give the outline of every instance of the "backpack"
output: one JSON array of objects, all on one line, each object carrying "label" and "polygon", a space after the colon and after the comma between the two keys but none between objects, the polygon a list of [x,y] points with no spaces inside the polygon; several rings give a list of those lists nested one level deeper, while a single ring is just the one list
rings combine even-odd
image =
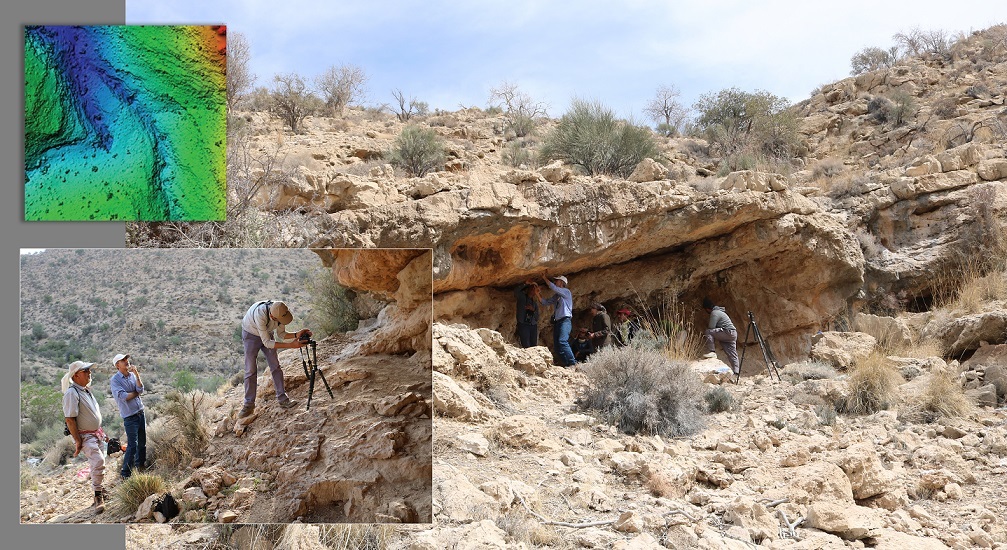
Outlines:
[{"label": "backpack", "polygon": [[164,493],[162,496],[155,500],[152,512],[160,512],[168,521],[179,515],[179,506],[171,493]]}]

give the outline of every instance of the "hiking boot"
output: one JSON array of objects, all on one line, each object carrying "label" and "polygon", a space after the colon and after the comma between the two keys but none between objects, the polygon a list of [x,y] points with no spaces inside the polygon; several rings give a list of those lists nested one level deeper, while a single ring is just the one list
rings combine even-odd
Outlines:
[{"label": "hiking boot", "polygon": [[94,502],[93,506],[95,509],[95,513],[99,514],[104,512],[105,507],[104,505],[105,499],[103,491],[99,490],[94,492]]},{"label": "hiking boot", "polygon": [[296,404],[295,400],[288,399],[284,401],[280,401],[279,404],[282,408],[287,409],[294,407]]},{"label": "hiking boot", "polygon": [[240,410],[238,414],[238,418],[242,418],[246,417],[250,415],[254,412],[254,405],[244,405]]},{"label": "hiking boot", "polygon": [[712,359],[717,358],[717,354],[714,352],[709,352],[701,356],[705,359]]}]

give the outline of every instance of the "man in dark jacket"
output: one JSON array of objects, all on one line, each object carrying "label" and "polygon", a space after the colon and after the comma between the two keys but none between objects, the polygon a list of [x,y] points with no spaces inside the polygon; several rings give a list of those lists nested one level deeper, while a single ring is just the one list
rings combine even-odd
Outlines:
[{"label": "man in dark jacket", "polygon": [[521,348],[533,347],[538,345],[538,321],[539,317],[538,290],[538,284],[529,280],[515,288],[517,329]]},{"label": "man in dark jacket", "polygon": [[703,332],[708,352],[703,358],[717,358],[714,341],[719,341],[723,350],[727,356],[733,371],[737,375],[740,371],[740,365],[736,347],[737,339],[737,330],[723,307],[717,305],[707,296],[702,303],[702,307],[710,316],[709,327]]},{"label": "man in dark jacket", "polygon": [[590,307],[590,311],[592,318],[592,326],[590,336],[595,350],[601,350],[613,344],[613,334],[611,320],[604,305],[595,301]]}]

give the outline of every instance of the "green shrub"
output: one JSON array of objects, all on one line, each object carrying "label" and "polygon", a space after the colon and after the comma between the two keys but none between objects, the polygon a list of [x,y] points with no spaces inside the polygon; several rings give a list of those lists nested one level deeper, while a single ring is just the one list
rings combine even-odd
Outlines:
[{"label": "green shrub", "polygon": [[656,142],[650,130],[615,118],[614,112],[597,102],[574,100],[570,109],[545,139],[539,155],[544,160],[560,160],[582,168],[590,175],[603,174],[627,177],[644,158],[656,158],[660,156]]},{"label": "green shrub", "polygon": [[327,335],[339,332],[346,332],[357,328],[359,317],[353,305],[352,301],[355,295],[352,291],[338,284],[331,270],[321,269],[307,275],[303,282],[304,286],[310,297],[312,307],[308,320],[320,333]]},{"label": "green shrub", "polygon": [[389,157],[392,164],[404,168],[413,176],[421,177],[444,164],[444,145],[440,137],[433,130],[411,125],[405,127],[397,138]]},{"label": "green shrub", "polygon": [[514,167],[518,167],[523,165],[530,166],[534,163],[534,157],[531,151],[527,146],[525,141],[517,140],[506,143],[501,152],[501,158],[504,164]]},{"label": "green shrub", "polygon": [[826,404],[820,404],[815,407],[815,412],[818,417],[821,424],[823,425],[834,426],[837,418],[837,412],[834,405]]},{"label": "green shrub", "polygon": [[179,391],[171,391],[165,398],[160,407],[160,413],[168,418],[168,426],[175,428],[182,437],[187,452],[190,457],[200,456],[206,448],[209,440],[208,431],[202,420],[201,407],[205,394],[199,391],[182,395]]},{"label": "green shrub", "polygon": [[174,376],[174,387],[183,393],[187,393],[196,387],[197,383],[196,379],[192,372],[185,370],[178,370]]},{"label": "green shrub", "polygon": [[30,443],[40,431],[50,426],[63,424],[62,394],[56,388],[29,382],[21,385],[20,396],[21,418],[27,420],[27,425],[22,425],[21,443]]},{"label": "green shrub", "polygon": [[800,143],[797,118],[789,111],[789,101],[765,91],[745,92],[735,87],[715,93],[702,94],[693,107],[698,113],[695,123],[696,129],[703,134],[710,143],[712,149],[724,156],[730,156],[745,151],[775,158],[790,158]]},{"label": "green shrub", "polygon": [[865,47],[854,55],[851,59],[851,75],[855,76],[864,73],[884,68],[892,67],[898,59],[896,46],[887,50],[875,47]]},{"label": "green shrub", "polygon": [[718,386],[708,391],[703,397],[707,404],[707,408],[710,413],[716,413],[728,411],[733,409],[735,405],[735,401],[730,392],[721,386]]},{"label": "green shrub", "polygon": [[160,475],[145,473],[134,473],[116,487],[113,509],[116,514],[121,515],[135,514],[140,505],[151,495],[167,492],[167,485]]},{"label": "green shrub", "polygon": [[583,369],[589,380],[589,389],[579,402],[582,408],[598,411],[605,420],[627,434],[658,434],[670,437],[690,435],[700,430],[704,425],[702,397],[703,385],[697,374],[689,367],[687,362],[670,360],[658,352],[632,347],[604,349],[591,357]]}]

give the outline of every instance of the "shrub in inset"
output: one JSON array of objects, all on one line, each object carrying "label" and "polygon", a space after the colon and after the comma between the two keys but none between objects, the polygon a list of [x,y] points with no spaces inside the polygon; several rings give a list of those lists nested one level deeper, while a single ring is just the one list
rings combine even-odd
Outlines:
[{"label": "shrub in inset", "polygon": [[669,360],[660,352],[632,347],[608,348],[594,354],[584,366],[590,388],[580,401],[582,408],[597,411],[601,417],[627,434],[658,434],[670,437],[677,437],[697,433],[704,425],[702,396],[704,387],[698,375],[683,361]]},{"label": "shrub in inset", "polygon": [[184,395],[176,390],[167,394],[160,407],[160,413],[168,419],[166,426],[177,431],[184,443],[185,450],[190,457],[200,456],[206,448],[209,439],[207,429],[202,421],[201,406],[205,393],[198,391]]},{"label": "shrub in inset", "polygon": [[851,60],[851,75],[855,76],[864,73],[884,68],[892,67],[898,59],[898,48],[894,47],[887,50],[875,47],[866,47],[854,54]]},{"label": "shrub in inset", "polygon": [[68,437],[63,437],[52,444],[49,448],[45,450],[42,461],[42,464],[50,468],[54,468],[61,465],[66,464],[67,460],[71,458],[75,448],[75,444],[72,438]]},{"label": "shrub in inset", "polygon": [[394,165],[404,168],[413,176],[421,177],[444,164],[444,146],[440,137],[433,130],[411,125],[405,127],[396,139],[390,155],[390,162]]},{"label": "shrub in inset", "polygon": [[[388,547],[394,533],[394,527],[390,525],[322,525],[320,529],[320,543],[326,548],[337,550],[359,549],[364,550],[380,550]],[[281,538],[281,543],[277,546],[282,547],[282,540],[289,540],[288,536]]]},{"label": "shrub in inset", "polygon": [[530,166],[534,163],[534,156],[527,143],[522,140],[516,140],[507,143],[501,151],[501,158],[504,164],[514,167],[518,167],[523,165]]},{"label": "shrub in inset", "polygon": [[20,398],[21,418],[28,422],[22,422],[21,443],[29,443],[36,438],[38,433],[49,426],[56,425],[62,426],[63,422],[62,396],[58,388],[34,383],[26,383],[21,385],[20,392]]},{"label": "shrub in inset", "polygon": [[657,159],[660,154],[651,131],[647,128],[616,119],[613,111],[598,102],[574,100],[570,109],[545,139],[539,154],[543,160],[560,160],[581,168],[590,175],[604,174],[628,177],[644,158]]},{"label": "shrub in inset", "polygon": [[152,494],[165,492],[167,488],[165,481],[161,476],[155,474],[141,473],[135,473],[120,483],[116,489],[115,494],[116,498],[113,505],[115,513],[119,515],[134,514],[142,503]]},{"label": "shrub in inset", "polygon": [[352,291],[338,284],[331,270],[321,269],[306,275],[303,284],[310,297],[312,308],[308,319],[311,325],[319,327],[322,334],[332,334],[338,332],[345,332],[356,329],[359,319],[352,302],[355,295]]},{"label": "shrub in inset", "polygon": [[721,386],[717,386],[707,392],[703,397],[706,402],[709,413],[716,413],[728,411],[734,408],[736,402],[730,392]]},{"label": "shrub in inset", "polygon": [[897,368],[882,355],[878,353],[874,353],[855,365],[848,379],[848,394],[844,402],[840,404],[841,412],[852,414],[870,414],[887,409],[895,403],[898,397],[898,389],[903,380]]}]

